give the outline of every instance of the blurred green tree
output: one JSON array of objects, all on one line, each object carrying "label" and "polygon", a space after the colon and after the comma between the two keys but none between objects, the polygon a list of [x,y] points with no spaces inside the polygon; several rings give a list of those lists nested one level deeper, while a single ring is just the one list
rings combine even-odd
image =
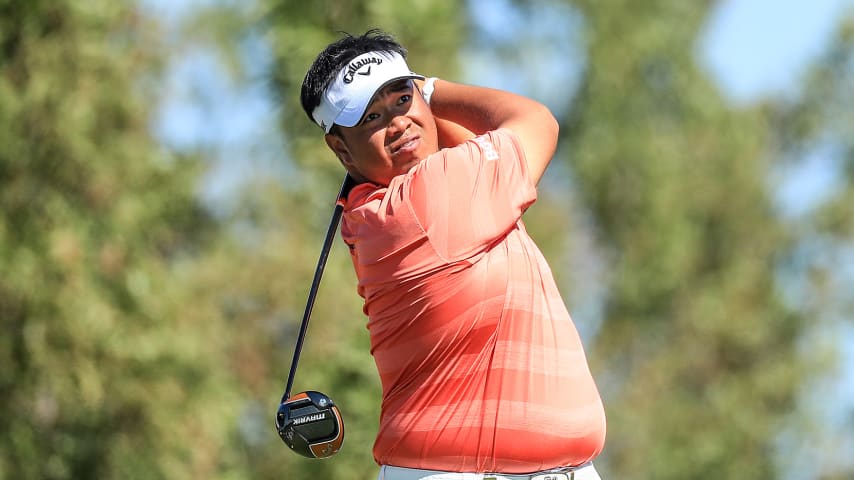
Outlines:
[{"label": "blurred green tree", "polygon": [[159,49],[158,26],[128,2],[55,0],[11,1],[0,1],[0,317],[0,468],[0,478],[34,479],[131,478],[211,478],[229,466],[229,454],[223,449],[234,421],[235,382],[231,381],[226,325],[200,280],[197,265],[211,250],[220,229],[197,200],[196,190],[201,164],[198,159],[174,156],[159,148],[148,131],[164,55]]},{"label": "blurred green tree", "polygon": [[[800,241],[801,231],[790,229],[776,205],[770,179],[780,161],[778,139],[767,105],[739,108],[728,105],[697,63],[695,45],[714,2],[683,2],[675,0],[601,2],[569,1],[583,13],[586,60],[581,87],[563,130],[570,164],[585,208],[593,213],[598,242],[605,250],[612,279],[593,352],[609,416],[609,439],[602,465],[607,477],[664,479],[709,478],[782,478],[776,447],[780,435],[797,406],[800,389],[822,357],[800,354],[803,338],[820,321],[783,296],[779,273]],[[812,109],[818,98],[804,98]],[[790,120],[811,122],[798,114]]]},{"label": "blurred green tree", "polygon": [[[854,329],[854,298],[851,294],[854,281],[854,141],[854,10],[850,10],[848,16],[842,19],[826,51],[813,63],[796,95],[767,101],[765,107],[773,133],[772,146],[779,170],[793,177],[810,170],[817,158],[832,182],[813,198],[789,199],[789,211],[785,212],[787,228],[795,234],[796,242],[780,268],[787,296],[819,327],[811,332],[816,344],[851,342]],[[804,384],[802,404],[807,417],[786,440],[797,455],[783,460],[790,468],[797,468],[798,458],[814,458],[816,465],[813,470],[815,477],[830,480],[854,477],[854,399],[845,394],[846,387],[828,388],[828,384],[838,384],[850,377],[850,366],[837,348],[813,349],[828,358],[820,374],[811,376]]]}]

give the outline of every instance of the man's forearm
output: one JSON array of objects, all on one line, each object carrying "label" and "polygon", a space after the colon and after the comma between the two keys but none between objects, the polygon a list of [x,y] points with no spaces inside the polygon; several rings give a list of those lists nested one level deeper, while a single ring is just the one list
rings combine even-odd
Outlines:
[{"label": "man's forearm", "polygon": [[527,115],[526,109],[532,101],[509,92],[483,87],[467,85],[439,79],[435,83],[435,88],[430,104],[434,115],[438,118],[448,120],[464,127],[469,130],[478,134],[501,127],[507,121],[515,116]]},{"label": "man's forearm", "polygon": [[451,122],[477,134],[501,128],[511,129],[518,137],[524,150],[531,177],[538,182],[555,152],[558,134],[558,123],[546,106],[534,100],[510,92],[484,87],[473,86],[442,80],[436,80],[430,102],[431,110],[436,118]]}]

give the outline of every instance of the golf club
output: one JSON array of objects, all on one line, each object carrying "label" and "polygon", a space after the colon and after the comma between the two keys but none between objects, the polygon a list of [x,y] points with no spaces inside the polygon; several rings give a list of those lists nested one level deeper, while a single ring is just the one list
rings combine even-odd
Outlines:
[{"label": "golf club", "polygon": [[276,428],[281,439],[296,453],[311,458],[325,458],[337,453],[343,443],[344,431],[343,420],[337,407],[329,397],[319,392],[313,391],[300,392],[291,397],[291,391],[297,367],[314,303],[325,266],[344,207],[344,199],[353,185],[351,177],[346,175],[341,187],[321,251],[302,320],[286,385],[276,416]]}]

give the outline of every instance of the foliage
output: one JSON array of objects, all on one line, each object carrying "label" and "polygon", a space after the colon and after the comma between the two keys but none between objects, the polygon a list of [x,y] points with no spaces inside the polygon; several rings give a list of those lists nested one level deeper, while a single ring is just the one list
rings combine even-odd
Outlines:
[{"label": "foliage", "polygon": [[640,4],[574,1],[586,19],[585,32],[589,59],[576,102],[565,129],[572,164],[585,205],[593,211],[600,243],[612,254],[614,275],[595,348],[596,362],[602,365],[602,386],[611,421],[605,471],[617,478],[704,478],[708,476],[772,478],[778,475],[775,440],[796,406],[800,389],[816,359],[799,355],[799,345],[817,321],[782,296],[776,273],[795,247],[799,232],[787,229],[768,186],[777,158],[774,131],[763,107],[736,109],[726,104],[697,64],[693,46],[709,10],[709,4],[662,0]]},{"label": "foliage", "polygon": [[[788,228],[799,233],[796,245],[780,267],[791,300],[812,319],[822,319],[819,331],[813,330],[812,335],[819,338],[830,338],[832,342],[849,338],[854,327],[854,302],[850,293],[854,278],[854,194],[854,76],[854,16],[850,15],[841,22],[829,47],[808,72],[799,95],[769,103],[766,107],[774,133],[773,147],[782,171],[797,175],[817,157],[823,159],[822,167],[831,172],[833,180],[814,200],[796,198],[787,217]],[[823,375],[817,375],[806,383],[803,403],[811,421],[793,441],[801,451],[800,455],[820,459],[816,475],[826,479],[849,478],[854,472],[854,435],[854,407],[843,387],[841,392],[827,387],[827,383],[841,377],[845,360],[817,349],[820,355],[829,356]]]},{"label": "foliage", "polygon": [[210,295],[195,284],[195,264],[204,256],[218,230],[195,196],[199,162],[191,158],[177,158],[160,150],[147,131],[153,82],[163,62],[156,50],[156,27],[128,5],[111,2],[37,1],[3,1],[0,5],[0,269],[0,418],[5,433],[0,440],[0,478],[43,479],[82,478],[163,478],[208,477],[229,459],[223,450],[235,385],[222,367],[227,350],[224,326],[205,300]]},{"label": "foliage", "polygon": [[730,111],[694,63],[692,46],[706,9],[697,4],[662,0],[637,8],[579,2],[588,24],[586,32],[590,60],[567,133],[578,183],[585,201],[594,212],[601,241],[614,253],[614,278],[595,352],[604,366],[603,388],[610,416],[609,469],[614,477],[640,474],[642,478],[702,478],[709,472],[724,476],[773,477],[774,467],[769,443],[780,416],[791,410],[801,371],[793,349],[805,320],[785,308],[775,292],[773,281],[775,258],[786,246],[787,239],[774,217],[763,179],[768,158],[763,154],[767,133],[755,111]]}]

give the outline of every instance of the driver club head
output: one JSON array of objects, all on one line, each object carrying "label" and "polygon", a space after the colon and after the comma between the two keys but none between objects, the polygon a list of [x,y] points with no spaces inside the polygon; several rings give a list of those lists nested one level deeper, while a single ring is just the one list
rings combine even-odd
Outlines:
[{"label": "driver club head", "polygon": [[309,458],[326,458],[332,456],[340,450],[344,437],[344,427],[342,418],[337,407],[329,397],[317,391],[306,391],[295,394],[281,403],[276,414],[276,425],[278,434],[289,448],[299,454]]}]

